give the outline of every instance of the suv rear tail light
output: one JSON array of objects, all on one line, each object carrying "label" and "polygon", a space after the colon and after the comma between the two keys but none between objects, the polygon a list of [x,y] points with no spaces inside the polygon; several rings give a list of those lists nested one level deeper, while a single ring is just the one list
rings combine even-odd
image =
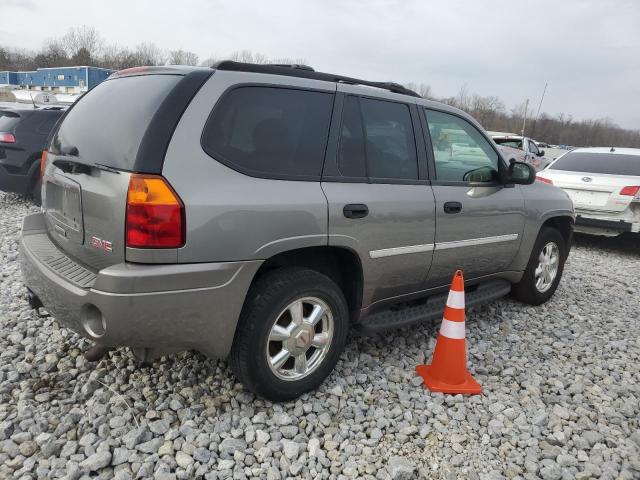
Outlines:
[{"label": "suv rear tail light", "polygon": [[553,181],[550,179],[540,176],[536,176],[536,180],[541,182],[553,185]]},{"label": "suv rear tail light", "polygon": [[43,150],[41,155],[40,164],[40,177],[42,178],[44,173],[48,151],[47,150]]},{"label": "suv rear tail light", "polygon": [[133,174],[130,179],[127,195],[126,220],[126,246],[136,248],[175,248],[182,247],[185,243],[185,223],[184,206],[181,200],[165,179],[161,176]]},{"label": "suv rear tail light", "polygon": [[14,135],[12,133],[0,132],[0,142],[5,143],[16,143],[16,139]]}]

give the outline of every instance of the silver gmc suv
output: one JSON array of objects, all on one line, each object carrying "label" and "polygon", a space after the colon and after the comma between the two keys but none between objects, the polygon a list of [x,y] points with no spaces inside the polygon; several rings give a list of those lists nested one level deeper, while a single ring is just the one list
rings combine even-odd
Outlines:
[{"label": "silver gmc suv", "polygon": [[518,161],[507,166],[498,148],[477,122],[460,110],[422,98],[397,84],[373,82],[319,72],[303,65],[256,65],[224,61],[211,68],[156,67],[122,70],[83,96],[62,118],[52,135],[42,167],[42,212],[25,217],[22,234],[22,269],[32,307],[44,306],[61,324],[105,347],[129,346],[140,361],[149,361],[167,353],[192,348],[212,357],[228,357],[237,378],[250,390],[272,400],[291,399],[318,386],[336,365],[351,325],[372,333],[440,317],[453,271],[464,269],[468,307],[512,293],[518,300],[535,305],[547,301],[557,288],[570,247],[574,217],[572,202],[559,188],[536,181],[532,167]]}]

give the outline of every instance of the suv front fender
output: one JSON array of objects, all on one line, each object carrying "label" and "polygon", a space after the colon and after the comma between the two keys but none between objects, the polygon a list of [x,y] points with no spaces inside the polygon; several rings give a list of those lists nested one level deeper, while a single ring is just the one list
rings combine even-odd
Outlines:
[{"label": "suv front fender", "polygon": [[519,251],[512,265],[512,270],[519,271],[524,271],[531,255],[531,251],[542,227],[548,225],[558,229],[570,246],[573,228],[575,221],[575,213],[572,201],[565,192],[558,188],[541,182],[535,182],[534,184],[522,187],[527,213],[522,240]]}]

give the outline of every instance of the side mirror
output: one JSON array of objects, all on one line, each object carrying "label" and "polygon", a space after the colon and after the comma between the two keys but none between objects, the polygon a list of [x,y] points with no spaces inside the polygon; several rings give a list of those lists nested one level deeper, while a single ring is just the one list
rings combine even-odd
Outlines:
[{"label": "side mirror", "polygon": [[545,155],[545,151],[543,150],[539,150],[538,154],[536,155],[539,157],[543,157]]},{"label": "side mirror", "polygon": [[536,178],[536,171],[532,165],[522,162],[514,162],[509,165],[508,170],[508,175],[507,182],[515,184],[528,185],[534,183]]}]

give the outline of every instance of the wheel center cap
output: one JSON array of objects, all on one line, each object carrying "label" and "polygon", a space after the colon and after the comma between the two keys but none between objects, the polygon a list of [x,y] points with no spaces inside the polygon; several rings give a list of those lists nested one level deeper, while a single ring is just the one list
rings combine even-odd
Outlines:
[{"label": "wheel center cap", "polygon": [[303,329],[294,334],[294,340],[295,346],[302,349],[309,346],[311,341],[311,333],[304,329]]}]

